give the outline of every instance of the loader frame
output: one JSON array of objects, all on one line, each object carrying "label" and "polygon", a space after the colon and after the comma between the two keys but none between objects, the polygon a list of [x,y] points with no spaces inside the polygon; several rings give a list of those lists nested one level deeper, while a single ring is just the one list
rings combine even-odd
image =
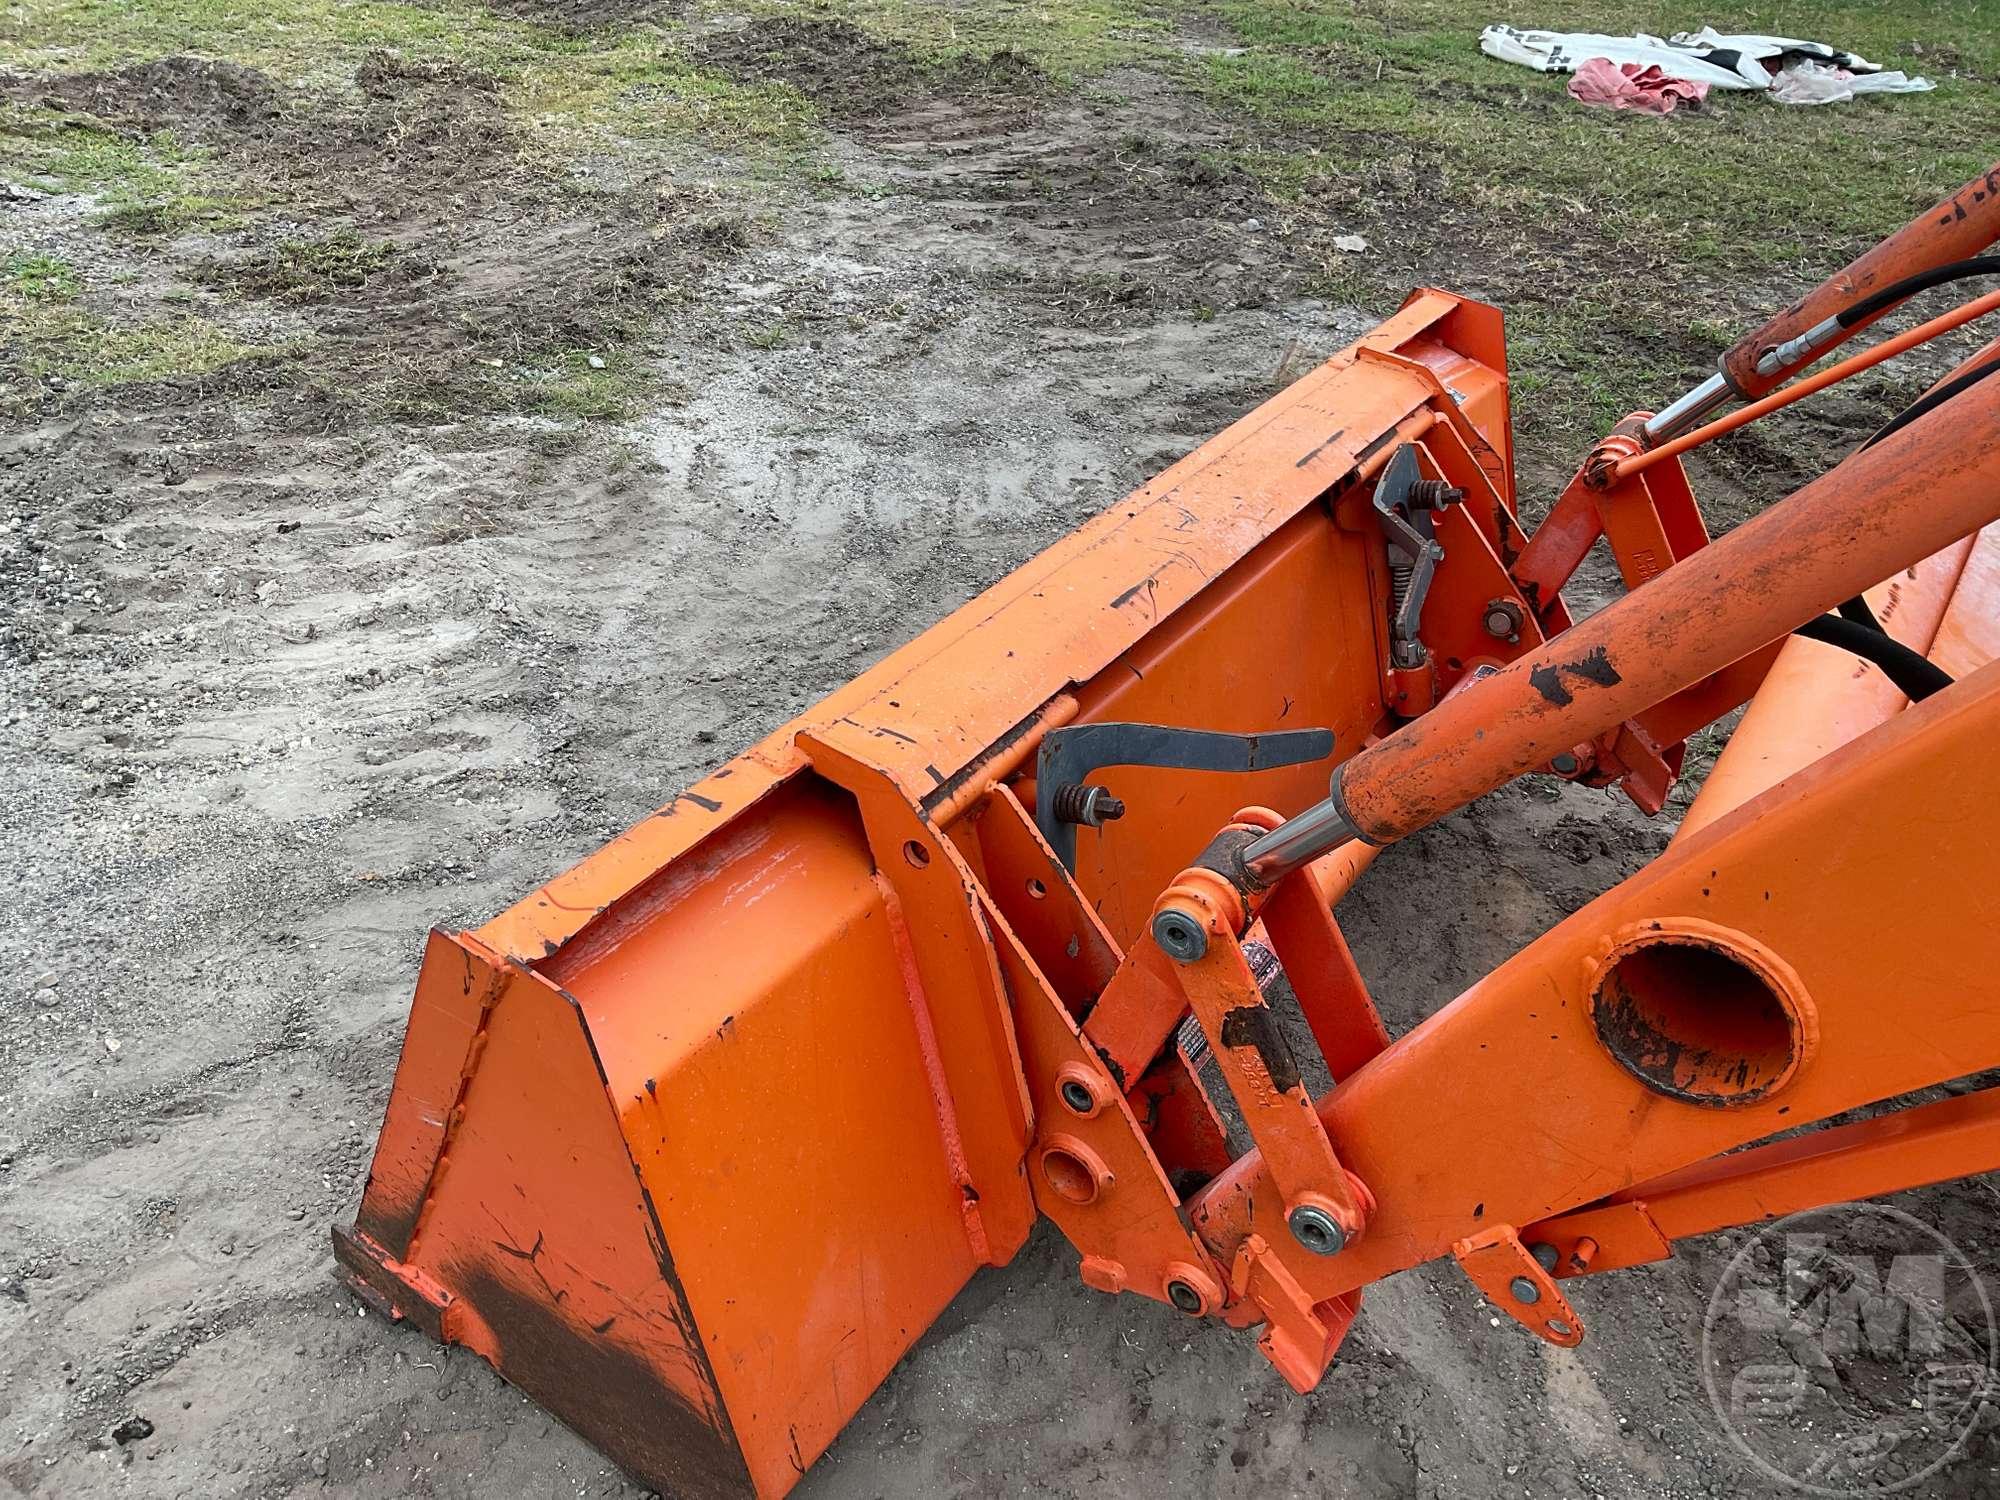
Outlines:
[{"label": "loader frame", "polygon": [[[671,1494],[783,1494],[980,1265],[1005,1264],[1044,1215],[1075,1245],[1084,1282],[1246,1329],[1295,1390],[1321,1379],[1372,1280],[1450,1254],[1493,1304],[1556,1345],[1585,1337],[1570,1279],[1664,1257],[1682,1236],[2000,1166],[2000,1091],[1908,1097],[2000,1065],[2000,989],[1985,942],[2000,881],[2000,805],[1990,775],[2000,704],[2000,486],[2000,380],[1967,392],[1723,539],[1710,539],[1677,457],[1619,469],[1655,439],[1642,412],[1598,445],[1532,538],[1518,520],[1500,315],[1475,301],[1423,289],[1382,326],[882,663],[474,933],[433,934],[366,1195],[335,1249],[352,1282],[387,1312],[475,1350],[651,1485]],[[1527,770],[1623,790],[1649,812],[1666,804],[1691,731],[1756,698],[1741,739],[1669,849],[1396,1039],[1382,1025],[1335,913],[1378,849]],[[1870,596],[1886,629],[1957,671],[1950,689],[1909,705],[1856,659],[1785,631],[1887,577]],[[1052,790],[1053,735],[1122,723],[1151,729],[1152,757]],[[1601,538],[1631,593],[1589,620],[1572,620],[1561,590]],[[1242,737],[1232,772],[1176,764],[1175,733]],[[1261,736],[1328,729],[1332,754],[1285,765]],[[1801,1128],[1889,1100],[1887,1112],[1799,1134]],[[1045,823],[1058,802],[1082,825],[1052,841]]]}]

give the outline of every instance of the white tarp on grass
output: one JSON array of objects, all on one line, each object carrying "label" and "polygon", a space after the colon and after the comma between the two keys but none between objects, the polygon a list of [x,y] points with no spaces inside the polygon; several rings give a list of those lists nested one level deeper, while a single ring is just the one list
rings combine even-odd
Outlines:
[{"label": "white tarp on grass", "polygon": [[[1487,55],[1545,72],[1570,73],[1591,57],[1660,68],[1669,76],[1707,84],[1718,89],[1767,91],[1785,103],[1825,103],[1867,92],[1919,92],[1935,88],[1930,80],[1884,69],[1855,54],[1822,42],[1760,35],[1719,33],[1709,27],[1664,39],[1643,33],[1622,37],[1585,33],[1564,33],[1492,25],[1481,32],[1480,47]],[[1828,71],[1850,76],[1831,78]]]}]

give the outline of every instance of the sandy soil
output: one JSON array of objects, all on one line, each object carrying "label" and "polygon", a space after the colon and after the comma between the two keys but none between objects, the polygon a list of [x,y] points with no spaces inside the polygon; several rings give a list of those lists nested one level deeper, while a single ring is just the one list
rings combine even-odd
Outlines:
[{"label": "sandy soil", "polygon": [[[1368,317],[1301,297],[1292,256],[1258,228],[1253,190],[1197,163],[1201,121],[1148,78],[1115,79],[1110,100],[873,99],[835,138],[845,172],[881,192],[788,201],[768,231],[744,234],[708,185],[620,184],[579,211],[496,188],[499,135],[476,80],[380,67],[368,96],[435,113],[462,146],[413,161],[368,110],[313,129],[351,221],[400,234],[402,269],[352,296],[257,301],[258,254],[200,245],[255,318],[320,334],[305,363],[110,400],[49,400],[0,441],[0,586],[5,602],[0,824],[10,919],[0,940],[0,1495],[618,1495],[638,1492],[598,1455],[468,1357],[382,1325],[333,1281],[327,1230],[352,1214],[388,1086],[424,929],[478,922],[1060,535],[1366,327]],[[1710,1414],[1694,1369],[1699,1312],[1730,1239],[1577,1293],[1594,1337],[1567,1354],[1492,1316],[1453,1268],[1427,1268],[1379,1288],[1321,1390],[1297,1399],[1240,1335],[1084,1289],[1060,1237],[1042,1232],[1012,1266],[980,1276],[805,1480],[800,1495],[1694,1495],[1757,1492]],[[1342,914],[1387,1015],[1400,1028],[1665,845],[1668,830],[1599,792],[1524,782],[1388,854]],[[365,400],[423,356],[453,370],[480,318],[574,323],[579,344],[638,287],[680,299],[661,358],[680,404],[576,443],[530,415],[424,422]],[[117,91],[123,105],[244,139],[270,124],[263,81],[183,72]],[[77,201],[53,196],[13,209],[22,242],[107,257]],[[1984,1254],[1990,1188],[1979,1182],[1917,1195],[1916,1208]],[[422,224],[381,184],[416,170],[452,210]],[[1985,1441],[1933,1493],[1995,1493]],[[778,321],[790,342],[760,349],[746,335]],[[1570,454],[1526,455],[1545,483]]]}]

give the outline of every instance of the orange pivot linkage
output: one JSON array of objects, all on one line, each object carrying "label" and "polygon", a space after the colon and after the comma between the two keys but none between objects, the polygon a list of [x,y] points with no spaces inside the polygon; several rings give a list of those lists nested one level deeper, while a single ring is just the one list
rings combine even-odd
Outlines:
[{"label": "orange pivot linkage", "polygon": [[[1573,1278],[1666,1256],[1682,1235],[2000,1166],[2000,1099],[1984,1091],[1801,1132],[1837,1115],[2000,1065],[2000,982],[1981,943],[1933,941],[2000,886],[2000,797],[1989,774],[2000,700],[2000,345],[1969,362],[1856,454],[1719,540],[1710,540],[1677,455],[1761,410],[1691,430],[1724,399],[1754,400],[1916,290],[1953,280],[2000,228],[1991,173],[1725,358],[1720,390],[1619,424],[1531,538],[1518,522],[1500,315],[1465,298],[1419,290],[1381,327],[868,672],[478,931],[432,934],[367,1191],[335,1250],[353,1285],[391,1314],[477,1352],[648,1484],[672,1495],[783,1495],[979,1267],[1007,1262],[1044,1215],[1074,1243],[1087,1284],[1242,1328],[1297,1391],[1322,1378],[1372,1281],[1444,1255],[1532,1334],[1564,1346],[1586,1337]],[[1530,770],[1624,789],[1650,812],[1665,804],[1690,732],[1747,703],[1744,723],[1669,849],[1399,1038],[1384,1029],[1334,913],[1375,852]],[[1576,622],[1561,589],[1594,543],[1608,540],[1629,593]]]}]

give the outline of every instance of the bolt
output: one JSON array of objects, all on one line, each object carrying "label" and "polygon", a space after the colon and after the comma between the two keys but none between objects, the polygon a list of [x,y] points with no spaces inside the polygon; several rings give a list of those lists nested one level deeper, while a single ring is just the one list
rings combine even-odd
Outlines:
[{"label": "bolt", "polygon": [[1516,1301],[1526,1304],[1532,1304],[1539,1301],[1541,1294],[1540,1289],[1536,1282],[1525,1276],[1517,1276],[1510,1281],[1510,1291]]},{"label": "bolt", "polygon": [[1544,1242],[1535,1242],[1526,1246],[1530,1254],[1545,1271],[1553,1271],[1559,1259],[1559,1253],[1554,1245]]},{"label": "bolt", "polygon": [[1573,753],[1563,752],[1552,757],[1550,764],[1553,771],[1560,776],[1569,777],[1577,775],[1580,770],[1580,762]]},{"label": "bolt", "polygon": [[1199,1316],[1204,1311],[1204,1299],[1199,1291],[1187,1282],[1177,1279],[1169,1282],[1167,1288],[1169,1298],[1175,1307],[1187,1314]]},{"label": "bolt", "polygon": [[1408,508],[1412,511],[1428,509],[1435,510],[1446,508],[1463,500],[1465,492],[1443,480],[1420,479],[1412,482],[1407,499]]},{"label": "bolt", "polygon": [[1160,948],[1171,958],[1181,963],[1191,963],[1203,957],[1207,950],[1207,939],[1203,924],[1189,914],[1170,908],[1156,915],[1152,928],[1153,937]]},{"label": "bolt", "polygon": [[1498,639],[1513,641],[1518,639],[1519,631],[1524,619],[1524,613],[1519,604],[1509,599],[1494,599],[1487,604],[1482,626],[1489,635]]},{"label": "bolt", "polygon": [[1339,1253],[1345,1245],[1345,1235],[1338,1223],[1330,1214],[1315,1206],[1305,1205],[1295,1209],[1289,1214],[1287,1222],[1297,1242],[1313,1254],[1327,1256]]},{"label": "bolt", "polygon": [[1127,805],[1101,785],[1076,783],[1057,787],[1052,798],[1052,813],[1059,821],[1093,827],[1124,817]]},{"label": "bolt", "polygon": [[1078,1079],[1064,1080],[1060,1087],[1060,1095],[1065,1105],[1078,1115],[1088,1115],[1095,1104],[1095,1099],[1088,1087]]}]

